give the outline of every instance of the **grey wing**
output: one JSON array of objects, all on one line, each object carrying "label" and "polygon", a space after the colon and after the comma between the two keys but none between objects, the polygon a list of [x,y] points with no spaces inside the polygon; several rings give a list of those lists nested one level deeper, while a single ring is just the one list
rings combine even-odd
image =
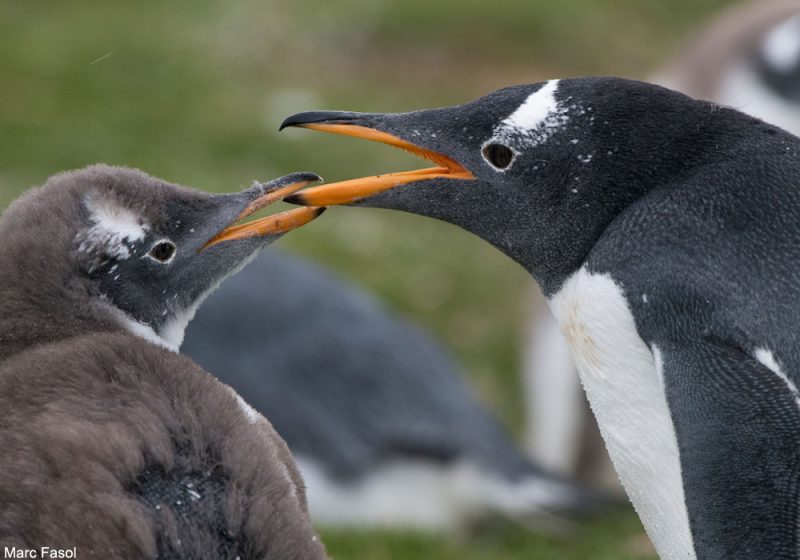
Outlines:
[{"label": "grey wing", "polygon": [[779,370],[774,372],[740,348],[712,339],[703,339],[691,344],[658,346],[662,354],[665,389],[677,436],[685,495],[693,539],[698,559],[734,559],[764,560],[793,559],[798,558],[798,505],[800,485],[800,402],[796,391]]}]

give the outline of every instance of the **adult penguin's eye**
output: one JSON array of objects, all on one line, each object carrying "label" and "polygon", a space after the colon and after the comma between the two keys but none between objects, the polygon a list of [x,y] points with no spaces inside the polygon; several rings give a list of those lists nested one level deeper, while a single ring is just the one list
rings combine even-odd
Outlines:
[{"label": "adult penguin's eye", "polygon": [[514,158],[514,152],[512,149],[505,145],[497,143],[491,143],[484,146],[483,151],[484,158],[494,167],[498,169],[505,169],[510,166]]},{"label": "adult penguin's eye", "polygon": [[166,240],[162,240],[154,244],[147,255],[160,263],[168,263],[173,257],[177,249],[176,245],[170,241]]}]

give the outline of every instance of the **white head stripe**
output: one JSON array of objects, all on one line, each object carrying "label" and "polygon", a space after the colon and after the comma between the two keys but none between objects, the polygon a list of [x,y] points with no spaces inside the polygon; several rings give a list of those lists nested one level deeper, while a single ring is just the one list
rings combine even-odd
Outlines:
[{"label": "white head stripe", "polygon": [[79,232],[77,237],[78,251],[86,253],[95,253],[95,258],[91,268],[98,267],[107,255],[119,259],[126,259],[130,257],[130,251],[125,242],[137,242],[143,240],[149,228],[133,211],[125,207],[118,205],[104,197],[87,197],[84,201],[92,227]]},{"label": "white head stripe", "polygon": [[113,236],[131,241],[138,241],[143,239],[148,228],[142,224],[140,218],[128,208],[118,205],[104,197],[91,197],[86,200],[86,206],[90,213],[90,218],[97,228],[101,229]]},{"label": "white head stripe", "polygon": [[554,95],[560,80],[550,80],[538,90],[530,95],[523,104],[518,107],[517,110],[503,121],[505,125],[520,129],[529,130],[533,130],[543,125],[550,115],[558,110],[558,105]]},{"label": "white head stripe", "polygon": [[558,87],[559,80],[551,80],[534,92],[510,115],[497,125],[492,138],[488,142],[499,142],[510,145],[514,148],[519,150],[527,146],[534,146],[545,142],[559,129],[566,125],[569,119],[569,107],[561,105],[555,97],[555,93]]}]

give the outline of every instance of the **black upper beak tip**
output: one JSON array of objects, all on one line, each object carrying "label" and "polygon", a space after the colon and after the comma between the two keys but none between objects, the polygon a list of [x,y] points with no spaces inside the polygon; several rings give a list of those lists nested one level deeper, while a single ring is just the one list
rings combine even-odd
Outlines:
[{"label": "black upper beak tip", "polygon": [[277,182],[283,184],[289,184],[305,182],[310,183],[323,181],[322,177],[312,172],[295,172],[278,179]]},{"label": "black upper beak tip", "polygon": [[322,177],[315,173],[311,172],[300,172],[296,174],[298,181],[296,182],[323,182],[324,180]]},{"label": "black upper beak tip", "polygon": [[312,172],[295,172],[264,183],[256,183],[254,187],[260,187],[266,192],[270,192],[292,184],[301,183],[323,182],[323,178]]},{"label": "black upper beak tip", "polygon": [[279,127],[279,132],[288,127],[299,126],[304,123],[302,117],[306,113],[298,113],[288,117],[281,123]]},{"label": "black upper beak tip", "polygon": [[350,124],[355,120],[359,118],[359,113],[335,111],[308,111],[295,114],[288,117],[280,124],[279,131],[289,127],[300,127],[306,125],[318,123],[319,124],[325,123]]}]

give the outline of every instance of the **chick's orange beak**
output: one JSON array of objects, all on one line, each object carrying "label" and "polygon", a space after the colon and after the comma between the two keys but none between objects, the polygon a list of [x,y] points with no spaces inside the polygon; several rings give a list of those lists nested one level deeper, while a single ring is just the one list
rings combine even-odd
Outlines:
[{"label": "chick's orange beak", "polygon": [[[221,231],[204,245],[201,250],[205,249],[222,242],[254,237],[262,237],[279,235],[300,227],[312,221],[324,212],[325,207],[306,206],[308,207],[293,209],[265,217],[248,223],[231,225]],[[239,222],[248,216],[308,185],[312,181],[299,181],[269,192],[251,202],[237,217],[233,222]]]}]

